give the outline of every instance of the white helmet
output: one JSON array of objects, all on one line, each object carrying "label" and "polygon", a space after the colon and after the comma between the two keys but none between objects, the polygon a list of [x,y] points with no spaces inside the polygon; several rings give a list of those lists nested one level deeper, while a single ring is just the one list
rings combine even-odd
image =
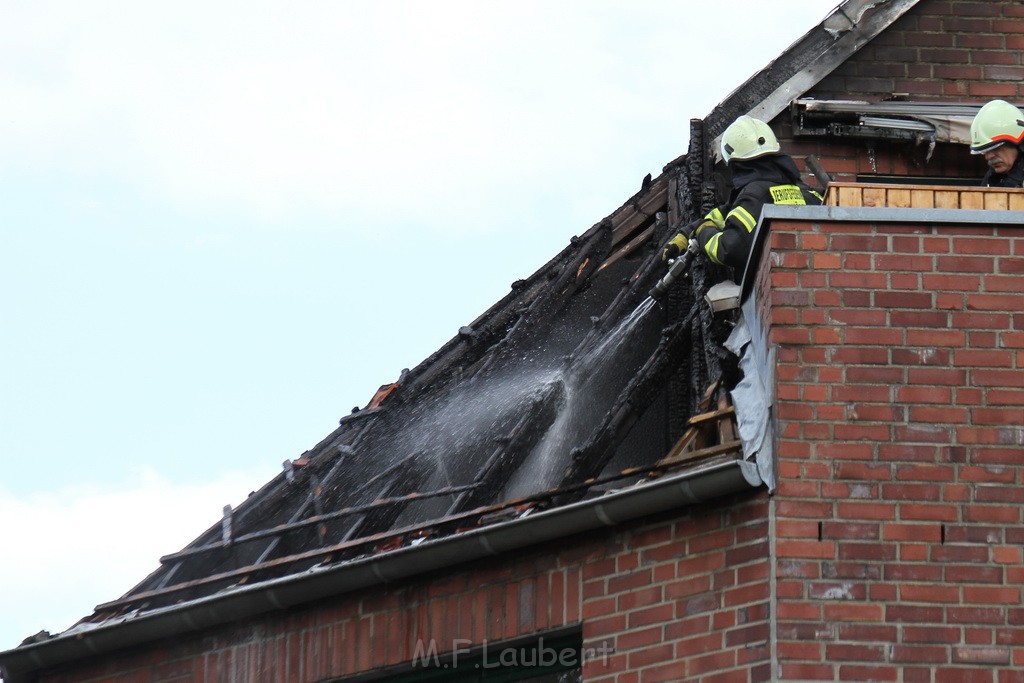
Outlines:
[{"label": "white helmet", "polygon": [[993,100],[984,105],[979,111],[973,120],[971,126],[971,154],[982,154],[995,148],[1004,143],[1019,145],[1024,139],[1024,113],[1014,105],[1002,100]]},{"label": "white helmet", "polygon": [[721,141],[721,153],[724,160],[728,163],[732,160],[747,160],[770,154],[778,153],[781,148],[775,135],[767,123],[747,115],[743,115],[736,119],[724,132]]}]

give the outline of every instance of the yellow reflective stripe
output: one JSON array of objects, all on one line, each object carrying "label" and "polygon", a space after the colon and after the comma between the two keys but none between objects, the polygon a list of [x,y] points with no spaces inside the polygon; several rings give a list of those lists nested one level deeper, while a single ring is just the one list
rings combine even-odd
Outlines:
[{"label": "yellow reflective stripe", "polygon": [[731,211],[727,217],[734,218],[744,226],[748,233],[753,231],[756,226],[756,221],[752,214],[743,207],[742,206],[738,206]]},{"label": "yellow reflective stripe", "polygon": [[719,208],[715,208],[705,216],[704,221],[711,221],[716,227],[721,228],[725,226],[725,220]]},{"label": "yellow reflective stripe", "polygon": [[720,229],[720,226],[716,226],[711,220],[706,220],[700,224],[694,233],[694,237],[699,236],[702,231],[709,228]]},{"label": "yellow reflective stripe", "polygon": [[823,203],[824,199],[823,195],[813,190],[809,190],[812,195],[816,197],[819,201]]},{"label": "yellow reflective stripe", "polygon": [[790,184],[788,185],[779,185],[770,187],[769,191],[775,204],[790,205],[805,205],[806,203],[802,192],[798,186]]},{"label": "yellow reflective stripe", "polygon": [[725,265],[719,258],[718,255],[719,243],[722,233],[715,233],[705,244],[703,248],[712,261],[720,265]]}]

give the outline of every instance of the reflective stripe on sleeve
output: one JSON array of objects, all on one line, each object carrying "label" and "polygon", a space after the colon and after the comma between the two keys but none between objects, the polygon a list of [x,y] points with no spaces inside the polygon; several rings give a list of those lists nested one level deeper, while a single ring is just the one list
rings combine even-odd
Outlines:
[{"label": "reflective stripe on sleeve", "polygon": [[742,206],[738,206],[728,213],[728,218],[733,218],[742,224],[748,233],[753,231],[756,226],[756,221],[752,214],[743,207]]},{"label": "reflective stripe on sleeve", "polygon": [[714,263],[721,265],[725,264],[719,259],[718,254],[719,243],[722,233],[720,232],[713,235],[704,245],[704,250]]},{"label": "reflective stripe on sleeve", "polygon": [[705,216],[704,220],[709,221],[719,228],[723,228],[725,224],[725,220],[719,208],[715,208]]}]

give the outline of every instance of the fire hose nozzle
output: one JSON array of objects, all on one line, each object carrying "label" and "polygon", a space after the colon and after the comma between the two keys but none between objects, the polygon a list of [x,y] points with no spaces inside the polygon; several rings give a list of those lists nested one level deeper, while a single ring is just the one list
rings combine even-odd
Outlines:
[{"label": "fire hose nozzle", "polygon": [[697,252],[700,248],[696,240],[691,239],[685,252],[679,257],[669,262],[670,266],[668,271],[654,286],[650,291],[649,296],[657,301],[661,301],[667,294],[674,281],[681,275],[685,275],[688,271],[691,264]]}]

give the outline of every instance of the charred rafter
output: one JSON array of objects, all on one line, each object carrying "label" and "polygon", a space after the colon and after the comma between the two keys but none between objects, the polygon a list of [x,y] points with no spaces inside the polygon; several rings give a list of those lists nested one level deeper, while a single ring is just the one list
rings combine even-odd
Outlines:
[{"label": "charred rafter", "polygon": [[491,499],[499,491],[509,475],[517,469],[544,435],[555,419],[565,399],[565,387],[561,381],[553,381],[543,386],[537,394],[529,400],[529,406],[521,415],[509,432],[499,441],[476,477],[472,486],[457,496],[446,514],[451,515],[482,504]]},{"label": "charred rafter", "polygon": [[[617,481],[642,478],[677,469],[678,463],[666,463],[640,467],[632,467],[613,474],[574,483],[530,496],[470,510],[426,522],[394,529],[345,542],[273,559],[258,565],[252,565],[157,589],[129,595],[94,607],[97,613],[116,613],[134,605],[173,602],[172,597],[209,586],[231,582],[244,583],[248,577],[257,573],[298,564],[308,566],[316,562],[338,561],[365,552],[367,548],[384,545],[400,547],[403,542],[419,539],[439,538],[458,530],[486,524],[495,517],[517,517],[525,511],[542,507],[553,499],[566,496],[578,497],[591,488]],[[451,491],[435,493],[448,495]]]},{"label": "charred rafter", "polygon": [[668,375],[673,371],[689,347],[689,327],[691,316],[695,315],[700,306],[696,305],[685,319],[666,329],[657,348],[622,392],[588,443],[572,452],[572,462],[562,478],[559,488],[594,477],[602,470],[611,458],[616,448],[645,409],[654,401]]},{"label": "charred rafter", "polygon": [[547,328],[544,323],[557,313],[570,295],[576,291],[596,272],[601,261],[610,250],[611,242],[611,223],[604,223],[585,240],[581,240],[578,251],[565,265],[542,294],[526,309],[501,341],[498,348],[492,351],[476,375],[483,376],[492,369],[506,364],[510,356],[538,341],[538,334]]}]

